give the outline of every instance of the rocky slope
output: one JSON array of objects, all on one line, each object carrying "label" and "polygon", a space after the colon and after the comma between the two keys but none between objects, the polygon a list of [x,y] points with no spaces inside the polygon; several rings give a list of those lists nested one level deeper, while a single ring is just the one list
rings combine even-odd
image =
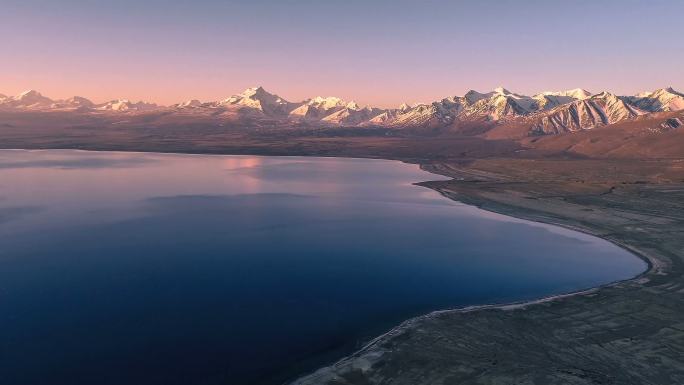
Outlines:
[{"label": "rocky slope", "polygon": [[646,113],[611,93],[603,92],[585,99],[575,100],[539,114],[538,121],[532,126],[532,132],[538,134],[558,133],[588,129],[611,124],[631,119]]}]

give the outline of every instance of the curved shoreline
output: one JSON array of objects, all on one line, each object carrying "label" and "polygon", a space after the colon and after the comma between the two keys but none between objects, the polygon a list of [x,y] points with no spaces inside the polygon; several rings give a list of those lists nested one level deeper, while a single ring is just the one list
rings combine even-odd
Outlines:
[{"label": "curved shoreline", "polygon": [[[347,363],[351,359],[358,357],[385,339],[390,338],[411,328],[421,321],[442,315],[449,314],[470,313],[485,310],[501,310],[505,311],[523,308],[553,301],[559,301],[576,296],[596,293],[603,289],[626,283],[634,283],[653,274],[659,274],[664,266],[658,258],[644,253],[625,243],[609,239],[589,230],[573,226],[559,222],[547,221],[542,222],[522,215],[517,215],[484,208],[480,205],[473,205],[453,198],[438,190],[434,190],[447,199],[475,207],[479,209],[519,219],[551,225],[578,232],[605,240],[627,251],[645,262],[647,266],[645,270],[633,277],[610,282],[586,289],[547,296],[531,300],[502,303],[475,305],[465,307],[439,310],[434,311],[408,319],[384,333],[374,338],[355,352],[327,366],[300,377],[289,383],[293,385],[311,385],[316,384],[333,374],[332,370]],[[431,182],[420,182],[414,184],[423,185]]]},{"label": "curved shoreline", "polygon": [[[666,195],[653,195],[662,199],[660,212],[639,199],[655,193],[638,185],[615,199],[603,193],[575,198],[570,191],[560,199],[535,194],[546,186],[487,177],[466,180],[470,170],[461,179],[450,173],[435,172],[455,179],[449,182],[427,182],[419,184],[437,191],[447,198],[503,215],[552,225],[598,237],[626,250],[647,263],[647,269],[634,277],[583,290],[526,301],[441,310],[410,319],[371,341],[355,353],[297,380],[292,384],[372,384],[390,382],[394,384],[430,383],[539,383],[539,376],[548,384],[642,383],[669,384],[684,378],[684,363],[677,349],[684,348],[684,332],[678,322],[682,317],[684,285],[681,281],[681,252],[684,242],[677,234],[682,229],[680,200],[668,190],[677,187],[665,186]],[[589,218],[582,213],[600,212],[598,217]],[[502,362],[500,356],[509,358]]]},{"label": "curved shoreline", "polygon": [[[308,378],[327,370],[327,374],[345,379],[346,384],[368,384],[390,379],[393,385],[426,382],[441,383],[433,380],[480,365],[479,358],[499,354],[486,346],[468,345],[469,349],[479,352],[476,360],[460,351],[445,351],[455,357],[437,356],[433,365],[415,364],[414,355],[423,360],[430,349],[441,355],[445,350],[438,339],[427,345],[417,339],[447,332],[456,335],[466,329],[460,324],[470,322],[469,316],[476,315],[477,321],[515,321],[534,326],[548,314],[561,315],[551,320],[556,323],[543,330],[513,330],[523,335],[516,341],[513,334],[500,335],[492,345],[503,351],[502,355],[514,353],[509,363],[498,361],[500,366],[482,373],[489,381],[511,378],[521,383],[529,383],[530,373],[542,373],[550,384],[594,384],[596,378],[617,383],[640,383],[669,384],[684,379],[684,361],[675,352],[684,350],[684,333],[680,320],[684,318],[684,286],[682,278],[682,255],[684,240],[677,235],[683,233],[681,196],[669,194],[657,195],[641,186],[630,186],[637,192],[644,192],[662,200],[662,210],[655,212],[641,203],[630,205],[628,198],[641,197],[634,193],[619,197],[622,206],[608,208],[604,199],[598,197],[588,205],[576,199],[580,207],[600,208],[603,214],[629,211],[649,218],[666,219],[673,223],[652,223],[640,219],[620,218],[634,227],[611,230],[618,225],[582,219],[572,215],[562,216],[545,206],[549,200],[510,202],[504,182],[488,181],[488,194],[478,192],[482,186],[454,180],[445,182],[426,182],[420,184],[433,189],[450,199],[507,216],[561,227],[600,238],[625,249],[647,263],[647,269],[637,276],[588,289],[518,303],[483,305],[465,308],[440,310],[409,319],[366,344],[362,349],[330,366],[299,379],[295,383],[334,384],[320,377],[314,382],[303,382]],[[96,150],[65,148],[63,150],[214,155],[230,154],[148,151]],[[552,361],[535,361],[528,357],[535,349],[561,355]],[[524,341],[549,332],[556,340],[548,342]],[[407,336],[405,332],[422,323],[426,323],[419,337]],[[573,344],[572,351],[583,353],[570,358],[562,357],[566,344]],[[397,160],[413,164],[421,162],[383,157],[362,157],[358,159],[376,159]],[[580,337],[586,334],[591,337],[577,342],[578,324],[591,331],[581,330]],[[560,330],[576,339],[559,338],[554,330]],[[616,347],[607,353],[605,340]],[[486,324],[482,330],[499,332]],[[533,191],[521,185],[516,191]],[[437,321],[449,325],[440,330]],[[511,348],[511,340],[523,346]],[[509,328],[507,323],[496,325],[500,328]],[[527,368],[523,374],[519,372],[519,366]],[[573,381],[565,381],[563,376],[571,376]],[[364,355],[375,355],[370,362]],[[324,159],[331,156],[313,155]],[[439,175],[455,176],[429,171]],[[439,361],[447,358],[452,360],[448,362]],[[662,349],[675,349],[668,353]],[[343,373],[337,369],[350,369]],[[343,377],[351,372],[353,377]],[[380,351],[371,351],[378,346]]]}]

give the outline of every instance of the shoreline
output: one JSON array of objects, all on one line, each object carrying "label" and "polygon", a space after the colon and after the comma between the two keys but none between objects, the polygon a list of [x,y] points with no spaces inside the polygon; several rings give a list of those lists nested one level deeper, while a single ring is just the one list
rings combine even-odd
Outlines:
[{"label": "shoreline", "polygon": [[[652,274],[658,274],[663,266],[658,258],[644,253],[627,244],[602,237],[598,234],[587,229],[575,227],[559,222],[548,221],[544,222],[526,217],[522,211],[516,214],[486,209],[479,205],[467,203],[453,198],[439,190],[433,190],[447,199],[475,207],[479,209],[519,219],[551,225],[578,232],[605,240],[627,251],[646,263],[646,269],[634,277],[618,280],[581,290],[547,296],[530,300],[502,303],[485,304],[432,311],[428,313],[410,318],[371,340],[355,352],[327,366],[300,377],[288,383],[294,385],[303,385],[314,384],[334,373],[330,370],[345,364],[351,359],[358,357],[386,339],[392,337],[409,329],[421,321],[442,315],[470,313],[486,310],[498,310],[507,311],[521,309],[545,303],[560,301],[573,297],[597,293],[604,289],[627,283],[636,283]],[[431,187],[423,186],[432,182],[427,181],[414,184],[429,188]]]},{"label": "shoreline", "polygon": [[[606,238],[590,230],[565,224],[561,222],[549,221],[542,222],[537,220],[528,218],[521,214],[517,215],[509,213],[505,213],[484,208],[479,205],[472,205],[448,196],[437,191],[439,193],[447,199],[476,207],[479,209],[519,219],[551,225],[574,231],[602,239],[615,245],[625,250],[634,255],[646,263],[647,267],[643,272],[631,278],[611,282],[591,288],[592,289],[598,289],[615,285],[620,283],[627,282],[639,279],[651,273],[656,273],[659,271],[655,266],[660,266],[658,258],[647,255],[627,244]],[[580,294],[587,290],[580,290],[580,291],[561,294],[561,296]],[[423,183],[431,183],[429,182],[420,182]]]},{"label": "shoreline", "polygon": [[[640,201],[640,194],[660,194],[657,185],[628,185],[619,200],[606,201],[604,193],[584,196],[576,195],[564,185],[559,188],[561,200],[541,195],[536,192],[543,183],[528,182],[516,185],[502,177],[472,178],[470,166],[459,165],[465,177],[459,176],[458,171],[438,172],[434,162],[381,156],[361,156],[298,154],[291,157],[335,157],[399,161],[417,165],[427,172],[451,178],[447,180],[415,183],[432,189],[446,198],[502,215],[557,226],[606,240],[626,250],[647,263],[646,270],[634,277],[578,291],[518,302],[439,310],[409,319],[370,341],[360,349],[328,366],[294,380],[293,384],[339,384],[342,378],[345,384],[371,384],[390,380],[398,385],[420,382],[438,383],[457,378],[466,381],[483,376],[490,381],[505,379],[528,383],[531,375],[541,373],[549,384],[593,384],[611,378],[626,383],[673,383],[684,376],[684,364],[677,354],[679,348],[684,349],[684,325],[679,325],[684,307],[681,260],[684,243],[678,235],[683,227],[679,217],[681,200],[678,195],[653,195],[664,200],[656,212]],[[224,153],[153,151],[136,151],[77,148],[26,148],[25,150],[63,150],[92,152],[149,153],[188,155],[231,155]],[[605,344],[581,339],[587,333],[598,336],[620,346],[638,347],[639,357],[631,349],[616,349],[606,354]],[[478,332],[465,344],[468,349],[445,345],[442,340],[463,337],[464,330]],[[509,355],[509,362],[494,361],[498,367],[482,369],[482,357]],[[551,341],[533,341],[533,349],[518,347],[549,333],[555,338]],[[535,351],[551,352],[557,359],[545,361],[533,356]],[[600,211],[601,215],[592,217],[579,215],[578,210]],[[545,318],[557,323],[559,327],[537,324]],[[579,207],[563,216],[563,207],[573,204]],[[666,364],[643,366],[655,359],[668,360]],[[656,334],[665,329],[674,331],[675,337]],[[511,331],[511,321],[528,325]],[[267,154],[234,154],[240,156],[288,156]],[[634,306],[660,307],[652,311],[640,310]],[[555,337],[559,330],[575,338]],[[676,226],[663,232],[670,219]],[[662,346],[675,350],[669,353],[662,353]],[[678,191],[681,186],[670,184],[668,188]],[[497,335],[495,343],[488,339],[491,334]],[[633,320],[642,316],[651,322]],[[639,331],[635,324],[642,325],[645,332]],[[659,325],[659,329],[653,329],[652,323]],[[519,373],[519,367],[529,368]]]},{"label": "shoreline", "polygon": [[[446,379],[457,379],[470,383],[485,376],[488,383],[498,380],[505,383],[536,376],[540,370],[546,372],[548,383],[561,384],[571,383],[586,384],[599,383],[591,376],[616,377],[610,366],[598,360],[587,360],[582,370],[571,369],[577,357],[570,359],[549,359],[550,369],[538,360],[524,363],[532,369],[522,373],[516,371],[518,354],[526,351],[511,344],[520,330],[508,323],[497,325],[508,332],[493,349],[485,337],[472,341],[472,346],[455,348],[459,337],[475,328],[485,336],[500,331],[481,324],[509,319],[519,322],[521,318],[533,326],[524,333],[533,336],[559,333],[559,329],[536,324],[550,313],[552,318],[567,328],[568,323],[575,323],[573,332],[593,327],[592,323],[599,320],[610,326],[597,326],[597,333],[607,334],[625,344],[625,337],[631,344],[639,335],[633,316],[625,318],[631,330],[622,337],[618,320],[623,314],[602,308],[600,303],[605,302],[618,309],[631,308],[642,302],[641,295],[650,296],[651,286],[661,287],[680,296],[684,293],[677,281],[681,269],[677,264],[681,255],[678,251],[684,242],[676,239],[676,251],[667,257],[668,249],[663,243],[652,247],[649,239],[635,239],[626,231],[607,232],[603,223],[588,221],[569,211],[566,216],[544,206],[552,199],[534,197],[531,204],[526,194],[539,188],[533,184],[516,188],[526,193],[511,199],[507,190],[515,183],[504,181],[465,180],[452,174],[426,170],[437,174],[454,178],[448,182],[424,182],[419,185],[433,189],[446,198],[506,216],[548,224],[587,234],[610,242],[638,257],[647,264],[646,270],[634,277],[609,283],[588,289],[526,301],[440,310],[410,319],[374,339],[356,352],[330,365],[295,380],[292,384],[371,384],[389,381],[399,384],[424,383],[446,383]],[[663,355],[661,346],[672,346],[672,340],[658,341],[642,340],[639,344],[657,352],[646,359],[674,360],[674,364],[648,374],[654,377],[684,378],[684,364],[675,350]],[[577,338],[586,335],[583,331],[575,339],[553,342],[535,341],[536,348],[549,354],[561,356],[584,349],[605,355],[605,346],[589,341],[579,343],[579,348],[567,349],[566,344],[577,344]],[[503,349],[509,355],[508,370],[497,369],[498,373],[492,375],[491,368],[482,369],[482,374],[473,376],[482,365],[481,358],[473,357],[473,351],[497,356]],[[621,376],[632,381],[636,377],[644,377],[637,367],[625,368],[635,356],[617,350],[611,353],[611,365],[621,365],[626,372]],[[666,324],[682,313],[674,302],[663,314],[642,312]],[[619,217],[623,208],[608,208],[604,210]],[[669,330],[679,333],[681,327],[668,325]],[[566,205],[564,197],[553,204]],[[580,210],[595,210],[590,206],[580,206]],[[391,372],[402,373],[401,377],[393,376]],[[674,383],[660,380],[652,383]],[[437,341],[438,348],[429,341]],[[451,338],[451,344],[442,343]],[[555,318],[559,313],[566,316]]]}]

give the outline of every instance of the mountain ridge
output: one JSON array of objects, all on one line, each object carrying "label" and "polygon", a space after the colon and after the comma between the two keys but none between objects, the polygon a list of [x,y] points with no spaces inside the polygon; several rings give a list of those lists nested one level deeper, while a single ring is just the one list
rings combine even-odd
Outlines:
[{"label": "mountain ridge", "polygon": [[53,100],[34,90],[29,90],[15,96],[0,95],[0,110],[21,111],[60,111],[97,114],[133,114],[162,112],[200,118],[219,117],[237,122],[247,118],[251,121],[268,121],[274,124],[290,125],[295,124],[348,127],[369,127],[374,126],[398,129],[446,129],[464,123],[485,122],[499,124],[515,123],[527,127],[526,135],[547,135],[587,130],[635,119],[643,115],[684,110],[684,95],[670,87],[662,88],[629,96],[619,96],[607,91],[594,94],[581,88],[559,91],[545,91],[529,96],[512,92],[502,86],[485,93],[471,90],[461,96],[451,96],[429,103],[421,103],[411,106],[404,104],[396,108],[383,108],[365,106],[333,96],[309,98],[298,102],[291,102],[258,86],[218,101],[204,102],[194,99],[168,106],[140,101],[136,103],[126,99],[117,99],[97,104],[86,98],[77,96],[62,100]]}]

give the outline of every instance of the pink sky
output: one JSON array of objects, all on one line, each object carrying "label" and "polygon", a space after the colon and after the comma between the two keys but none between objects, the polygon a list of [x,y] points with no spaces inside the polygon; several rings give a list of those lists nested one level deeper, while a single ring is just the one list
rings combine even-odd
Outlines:
[{"label": "pink sky", "polygon": [[594,92],[606,90],[625,95],[668,86],[684,90],[684,52],[678,16],[684,12],[684,1],[655,0],[647,3],[627,0],[557,2],[553,1],[436,1],[318,2],[302,0],[279,2],[269,0],[224,2],[216,0],[196,2],[152,0],[140,3],[129,0],[116,2],[69,0],[54,2],[35,0],[8,0],[0,28],[0,52],[8,53],[0,60],[0,93],[12,95],[33,88],[54,99],[82,95],[99,102],[119,97],[168,104],[195,98],[204,101],[219,100],[257,84],[294,102],[313,96],[334,96],[376,106],[396,106],[402,103],[427,102],[473,89],[487,91],[501,85],[515,92],[530,94],[542,91],[582,87]]}]

